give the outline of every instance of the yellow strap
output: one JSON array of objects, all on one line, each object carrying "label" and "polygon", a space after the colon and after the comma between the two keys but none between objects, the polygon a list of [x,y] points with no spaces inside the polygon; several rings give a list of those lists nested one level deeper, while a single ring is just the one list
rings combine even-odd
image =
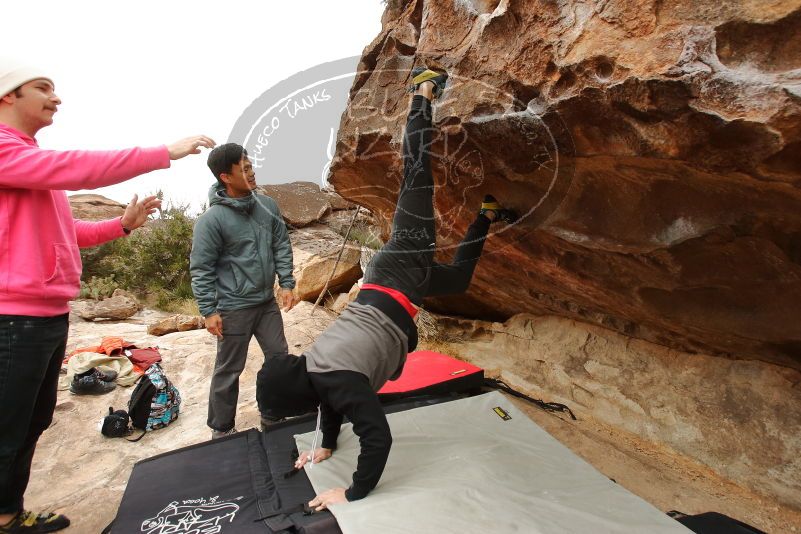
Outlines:
[{"label": "yellow strap", "polygon": [[25,514],[24,519],[21,524],[21,526],[30,527],[35,526],[36,522],[37,522],[37,518],[34,514],[30,512],[25,511],[20,514]]},{"label": "yellow strap", "polygon": [[482,203],[481,208],[481,209],[494,210],[500,210],[501,206],[496,202],[492,202],[488,203]]},{"label": "yellow strap", "polygon": [[437,77],[440,73],[430,70],[426,70],[414,77],[413,80],[413,85],[419,85],[419,84]]}]

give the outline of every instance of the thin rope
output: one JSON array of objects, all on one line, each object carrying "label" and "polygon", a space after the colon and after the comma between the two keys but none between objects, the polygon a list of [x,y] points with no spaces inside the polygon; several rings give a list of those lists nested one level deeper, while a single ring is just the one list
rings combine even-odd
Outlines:
[{"label": "thin rope", "polygon": [[335,274],[346,246],[353,226],[360,211],[360,206],[357,206],[353,217],[348,228],[338,255],[334,267],[325,284],[323,289],[316,300],[309,315],[313,315],[322,299],[328,290],[329,285]]},{"label": "thin rope", "polygon": [[318,437],[320,431],[321,421],[321,405],[318,405],[318,410],[316,427],[311,449],[309,456],[309,469],[312,469],[314,464],[314,457],[316,452]]}]

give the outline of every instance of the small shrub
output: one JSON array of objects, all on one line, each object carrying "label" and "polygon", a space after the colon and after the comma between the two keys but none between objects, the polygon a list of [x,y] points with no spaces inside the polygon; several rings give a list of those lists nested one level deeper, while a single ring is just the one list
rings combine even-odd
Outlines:
[{"label": "small shrub", "polygon": [[115,290],[119,287],[114,278],[114,275],[104,277],[94,276],[86,280],[82,280],[79,298],[88,299],[100,300],[111,296]]},{"label": "small shrub", "polygon": [[[81,251],[84,268],[82,277],[88,293],[105,291],[110,279],[119,287],[135,292],[161,309],[173,308],[175,301],[193,299],[189,269],[189,263],[195,219],[188,214],[189,205],[170,205],[158,217],[126,238],[116,240],[98,247]],[[106,282],[91,282],[96,279]],[[151,293],[155,298],[146,298]]]},{"label": "small shrub", "polygon": [[381,239],[380,233],[376,228],[365,224],[355,223],[351,231],[348,239],[373,250],[379,250],[384,244]]},{"label": "small shrub", "polygon": [[186,299],[179,299],[172,301],[171,305],[172,309],[168,311],[181,314],[198,316],[201,315],[196,301],[195,301],[194,297]]}]

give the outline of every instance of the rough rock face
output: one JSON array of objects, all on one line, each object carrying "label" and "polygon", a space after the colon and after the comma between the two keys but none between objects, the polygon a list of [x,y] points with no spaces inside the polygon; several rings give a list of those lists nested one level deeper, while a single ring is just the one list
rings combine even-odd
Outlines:
[{"label": "rough rock face", "polygon": [[99,319],[114,320],[121,320],[129,318],[138,312],[142,307],[134,295],[126,291],[120,289],[116,289],[111,297],[98,301],[83,301],[82,305],[77,307],[76,311],[81,318],[88,321]]},{"label": "rough rock face", "polygon": [[[296,293],[301,300],[316,300],[325,287],[326,282],[333,271],[344,240],[342,236],[335,233],[326,226],[314,225],[290,233],[294,257],[294,267],[293,274],[296,280]],[[329,293],[336,294],[338,290],[347,290],[361,277],[362,273],[359,262],[361,254],[360,247],[348,244],[345,248],[327,289]]]},{"label": "rough rock face", "polygon": [[316,222],[331,210],[330,200],[336,198],[332,195],[321,191],[317,184],[310,182],[295,182],[286,184],[260,186],[259,191],[273,198],[278,204],[285,222],[292,227],[299,228]]},{"label": "rough rock face", "polygon": [[147,326],[147,334],[155,336],[161,336],[172,333],[201,329],[205,328],[205,322],[203,318],[204,317],[179,314],[161,319]]},{"label": "rough rock face", "polygon": [[348,292],[345,292],[329,296],[325,301],[325,306],[330,310],[337,314],[341,314],[351,302],[355,300],[360,290],[359,284],[355,283]]},{"label": "rough rock face", "polygon": [[636,1],[454,0],[396,0],[388,3],[381,34],[366,48],[341,127],[330,181],[343,197],[366,206],[389,226],[400,180],[400,147],[408,99],[404,92],[410,68],[418,64],[446,67],[451,74],[447,90],[435,107],[435,133],[431,147],[437,190],[440,260],[447,260],[486,191],[522,212],[522,222],[512,227],[494,227],[467,297],[443,298],[429,304],[441,310],[503,319],[516,313],[555,314],[598,324],[625,334],[683,350],[765,360],[801,370],[801,0],[723,2],[707,0]]},{"label": "rough rock face", "polygon": [[320,189],[327,197],[333,211],[347,210],[354,209],[358,206],[344,199],[339,195],[332,189],[328,188]]},{"label": "rough rock face", "polygon": [[801,493],[801,405],[798,392],[801,374],[795,370],[754,361],[723,359],[705,355],[685,353],[563,318],[519,314],[502,323],[439,318],[440,337],[453,340],[444,349],[487,369],[501,369],[506,381],[545,400],[567,404],[581,421],[593,419],[656,442],[708,466],[727,478],[786,504],[797,507]]},{"label": "rough rock face", "polygon": [[93,221],[102,220],[122,216],[125,210],[125,205],[109,199],[101,195],[93,194],[79,194],[68,196],[74,217],[78,219]]}]

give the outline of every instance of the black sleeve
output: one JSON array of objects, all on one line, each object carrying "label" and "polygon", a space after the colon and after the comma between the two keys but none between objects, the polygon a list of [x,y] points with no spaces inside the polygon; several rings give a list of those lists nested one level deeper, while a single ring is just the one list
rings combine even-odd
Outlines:
[{"label": "black sleeve", "polygon": [[321,446],[328,449],[335,450],[337,446],[337,440],[343,420],[343,415],[339,413],[326,403],[322,403],[321,408],[321,428],[323,436]]},{"label": "black sleeve", "polygon": [[359,438],[361,448],[351,486],[346,491],[346,498],[351,501],[363,498],[376,486],[384,470],[389,454],[392,442],[389,425],[377,395],[370,386],[366,377],[360,373],[349,371],[334,371],[325,373],[310,373],[310,377],[323,402],[338,413],[348,417],[352,423],[354,432]]}]

